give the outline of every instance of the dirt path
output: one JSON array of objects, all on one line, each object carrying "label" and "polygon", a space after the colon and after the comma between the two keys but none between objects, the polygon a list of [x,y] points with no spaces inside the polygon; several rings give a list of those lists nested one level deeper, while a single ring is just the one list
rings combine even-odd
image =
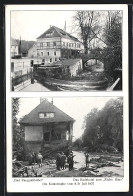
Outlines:
[{"label": "dirt path", "polygon": [[[43,166],[40,169],[37,164],[36,166],[35,164],[34,169],[37,171],[38,175],[42,175],[42,177],[93,177],[97,176],[106,177],[122,177],[123,175],[123,162],[112,161],[118,167],[113,166],[109,166],[97,168],[97,173],[93,172],[93,176],[90,171],[91,170],[82,170],[82,168],[85,168],[85,156],[83,151],[73,151],[74,157],[74,169],[71,171],[69,171],[68,166],[68,164],[66,169],[58,171],[56,168],[56,163],[54,159],[52,160],[44,160]],[[90,154],[89,159],[89,160],[93,158],[94,160],[94,158],[98,159],[101,156],[105,158],[105,163],[106,162],[110,161],[110,159],[113,160],[118,159],[118,155],[104,155]],[[89,164],[89,168],[95,167],[95,164],[90,162]],[[106,158],[107,156],[108,158],[107,160]],[[32,168],[32,166],[29,167]]]}]

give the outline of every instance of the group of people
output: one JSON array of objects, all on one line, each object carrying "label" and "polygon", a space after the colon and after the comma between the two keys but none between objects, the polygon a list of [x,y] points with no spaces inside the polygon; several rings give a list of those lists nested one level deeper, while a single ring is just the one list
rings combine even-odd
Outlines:
[{"label": "group of people", "polygon": [[69,170],[72,170],[73,168],[74,160],[73,159],[75,155],[74,156],[72,151],[68,156],[68,157],[63,153],[65,152],[58,152],[56,158],[56,162],[57,170],[59,170],[63,169],[63,171],[66,167],[66,163],[68,163],[69,167]]},{"label": "group of people", "polygon": [[43,166],[42,165],[43,160],[43,156],[42,156],[41,152],[36,153],[32,152],[29,157],[29,164],[35,163],[34,164],[36,163],[39,164],[39,167]]},{"label": "group of people", "polygon": [[[56,158],[56,164],[57,170],[61,170],[62,168],[62,170],[66,169],[66,164],[68,164],[69,171],[70,170],[72,170],[74,165],[74,158],[75,154],[74,156],[72,150],[68,155],[67,157],[64,153],[65,152],[58,152]],[[42,156],[41,152],[36,153],[32,152],[29,157],[29,164],[35,163],[39,164],[39,167],[43,166],[42,165],[43,160],[43,156]],[[85,159],[86,167],[88,167],[89,161],[89,154],[87,153],[85,153]]]}]

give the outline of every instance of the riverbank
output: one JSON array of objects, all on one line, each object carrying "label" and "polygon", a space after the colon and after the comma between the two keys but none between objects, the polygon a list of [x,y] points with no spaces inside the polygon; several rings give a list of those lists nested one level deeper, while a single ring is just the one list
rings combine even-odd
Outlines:
[{"label": "riverbank", "polygon": [[40,167],[37,165],[28,166],[29,175],[34,177],[34,173],[41,177],[122,177],[124,174],[124,168],[123,159],[122,155],[118,154],[110,154],[112,155],[106,154],[101,154],[91,153],[89,156],[89,165],[86,169],[85,164],[85,156],[83,151],[73,151],[74,156],[75,154],[74,161],[74,166],[73,170],[69,171],[68,166],[68,164],[66,164],[66,168],[63,170],[58,171],[56,168],[56,162],[55,158],[48,158],[43,161],[43,165],[44,166]]}]

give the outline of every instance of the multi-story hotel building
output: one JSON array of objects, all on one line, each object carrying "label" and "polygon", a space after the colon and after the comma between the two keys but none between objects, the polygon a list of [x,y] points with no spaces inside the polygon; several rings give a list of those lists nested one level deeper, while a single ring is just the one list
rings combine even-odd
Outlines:
[{"label": "multi-story hotel building", "polygon": [[52,26],[45,32],[37,38],[37,57],[40,57],[44,59],[44,62],[51,63],[56,61],[60,59],[61,58],[77,58],[80,51],[83,50],[83,46],[81,42],[78,39],[66,32],[61,29],[54,26]]}]

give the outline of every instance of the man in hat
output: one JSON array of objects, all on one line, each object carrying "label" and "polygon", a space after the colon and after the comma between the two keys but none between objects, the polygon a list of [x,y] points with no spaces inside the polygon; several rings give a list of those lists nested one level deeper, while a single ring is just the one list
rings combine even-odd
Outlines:
[{"label": "man in hat", "polygon": [[88,167],[89,161],[89,154],[87,153],[85,153],[85,157],[86,167]]},{"label": "man in hat", "polygon": [[66,160],[66,156],[62,151],[61,158],[61,167],[64,171]]},{"label": "man in hat", "polygon": [[75,155],[73,155],[73,152],[71,152],[68,157],[69,170],[72,170],[73,169],[73,165],[74,161],[73,159]]},{"label": "man in hat", "polygon": [[61,156],[60,152],[58,152],[56,158],[56,162],[57,170],[60,170],[61,166]]}]

